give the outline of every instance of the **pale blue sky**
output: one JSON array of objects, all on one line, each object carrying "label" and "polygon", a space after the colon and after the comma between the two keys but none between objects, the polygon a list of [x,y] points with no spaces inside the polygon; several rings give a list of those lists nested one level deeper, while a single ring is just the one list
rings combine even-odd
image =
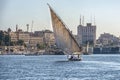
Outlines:
[{"label": "pale blue sky", "polygon": [[111,33],[117,36],[119,36],[120,34],[120,0],[0,0],[0,29],[6,30],[6,29],[10,27],[13,30],[15,30],[15,25],[18,24],[18,26],[22,29],[26,30],[26,24],[30,24],[31,25],[33,19],[34,23],[33,31],[35,30],[39,30],[48,29],[52,30],[51,25],[51,21],[49,9],[47,5],[48,2],[53,8],[56,12],[68,26],[73,32],[75,35],[77,32],[77,27],[79,24],[79,22],[80,14],[85,16],[85,23],[87,22],[91,22],[91,21],[90,17],[95,15],[96,19],[97,31],[97,37],[102,33],[106,32]]}]

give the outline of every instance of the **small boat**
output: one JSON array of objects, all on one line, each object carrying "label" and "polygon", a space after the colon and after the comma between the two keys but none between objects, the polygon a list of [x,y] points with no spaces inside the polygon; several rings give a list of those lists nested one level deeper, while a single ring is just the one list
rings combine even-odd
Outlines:
[{"label": "small boat", "polygon": [[81,61],[82,59],[78,57],[74,56],[76,55],[72,55],[67,59],[70,61]]},{"label": "small boat", "polygon": [[69,57],[69,61],[81,61],[81,58],[75,59],[70,59]]},{"label": "small boat", "polygon": [[[79,61],[82,59],[79,57],[81,54],[82,49],[81,48],[77,42],[69,28],[68,28],[62,20],[54,11],[48,3],[48,5],[50,10],[52,23],[53,30],[55,38],[56,44],[56,46],[62,50],[63,51],[64,51],[66,55],[69,55],[74,57],[72,58],[68,58],[69,61]],[[75,55],[78,55],[76,58]],[[76,53],[78,54],[75,54]]]}]

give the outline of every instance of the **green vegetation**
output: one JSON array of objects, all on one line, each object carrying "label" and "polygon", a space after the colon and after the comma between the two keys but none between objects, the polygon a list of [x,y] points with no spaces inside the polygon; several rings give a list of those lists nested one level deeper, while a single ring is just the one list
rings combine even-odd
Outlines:
[{"label": "green vegetation", "polygon": [[3,40],[6,46],[9,46],[11,41],[11,39],[9,35],[8,34],[4,36],[4,40]]},{"label": "green vegetation", "polygon": [[0,44],[1,46],[3,41],[4,35],[3,31],[0,31]]},{"label": "green vegetation", "polygon": [[37,49],[45,49],[46,45],[45,47],[45,44],[38,44],[36,45]]},{"label": "green vegetation", "polygon": [[0,45],[4,46],[2,45],[9,46],[11,42],[11,40],[10,35],[6,32],[0,31]]},{"label": "green vegetation", "polygon": [[22,40],[18,40],[17,43],[17,45],[21,45],[20,46],[24,45],[24,41]]}]

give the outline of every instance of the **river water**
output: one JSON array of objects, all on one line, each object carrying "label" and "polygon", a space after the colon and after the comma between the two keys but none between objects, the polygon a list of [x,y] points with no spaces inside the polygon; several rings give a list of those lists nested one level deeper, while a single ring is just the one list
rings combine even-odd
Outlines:
[{"label": "river water", "polygon": [[120,55],[112,55],[114,54],[106,55],[102,55],[98,54],[100,55],[83,55],[82,57],[82,61],[67,61],[66,56],[64,55],[47,55],[33,56],[15,55],[0,55],[0,80],[120,80]]}]

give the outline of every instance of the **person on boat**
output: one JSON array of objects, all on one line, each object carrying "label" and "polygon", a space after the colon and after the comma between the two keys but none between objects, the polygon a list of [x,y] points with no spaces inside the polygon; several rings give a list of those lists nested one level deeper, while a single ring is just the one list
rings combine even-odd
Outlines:
[{"label": "person on boat", "polygon": [[[64,52],[67,54],[67,58],[70,60],[75,60],[79,59],[79,56],[75,56],[70,49],[66,48]],[[69,56],[70,54],[70,58]]]},{"label": "person on boat", "polygon": [[78,59],[78,57],[74,55],[73,54],[73,59]]},{"label": "person on boat", "polygon": [[72,60],[74,58],[73,55],[71,55],[70,60]]}]

